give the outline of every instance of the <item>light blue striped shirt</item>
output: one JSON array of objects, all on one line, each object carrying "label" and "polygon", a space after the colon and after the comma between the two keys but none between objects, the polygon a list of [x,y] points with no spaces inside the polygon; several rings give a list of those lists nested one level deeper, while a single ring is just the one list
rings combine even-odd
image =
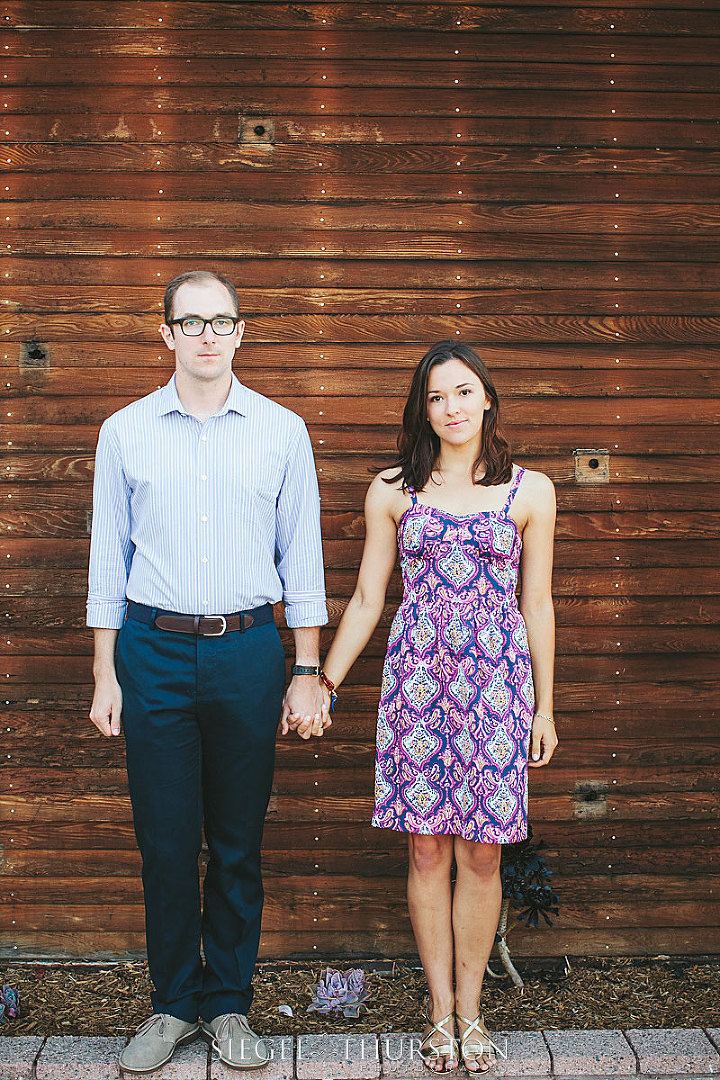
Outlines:
[{"label": "light blue striped shirt", "polygon": [[90,627],[121,628],[125,619],[126,599],[180,613],[227,614],[283,600],[289,627],[319,626],[327,622],[317,479],[307,427],[298,415],[242,385],[233,374],[229,395],[222,409],[203,423],[184,409],[177,394],[174,376],[166,386],[111,415],[101,427],[96,454],[87,620]]}]

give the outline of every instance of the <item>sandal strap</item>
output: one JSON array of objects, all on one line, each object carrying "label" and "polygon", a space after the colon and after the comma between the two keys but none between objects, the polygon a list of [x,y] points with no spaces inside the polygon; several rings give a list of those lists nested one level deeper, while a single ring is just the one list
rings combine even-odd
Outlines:
[{"label": "sandal strap", "polygon": [[[457,1038],[446,1030],[445,1025],[454,1020],[454,1014],[450,1013],[440,1021],[434,1022],[426,1012],[427,1020],[431,1025],[431,1029],[424,1037],[421,1043],[421,1050],[426,1049],[426,1056],[436,1058],[443,1056],[456,1056],[458,1047]],[[429,1041],[437,1033],[445,1038],[448,1042],[437,1045]]]},{"label": "sandal strap", "polygon": [[[494,1058],[494,1047],[490,1036],[485,1027],[483,1016],[478,1016],[475,1020],[471,1020],[456,1013],[457,1019],[466,1025],[466,1030],[460,1037],[460,1053],[464,1058],[467,1053],[474,1056],[483,1055]],[[479,1040],[470,1038],[475,1035],[479,1035]]]}]

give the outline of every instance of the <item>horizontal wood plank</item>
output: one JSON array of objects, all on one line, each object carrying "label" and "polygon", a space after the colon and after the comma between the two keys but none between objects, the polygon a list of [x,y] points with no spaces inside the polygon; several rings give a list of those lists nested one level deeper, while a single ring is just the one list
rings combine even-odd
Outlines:
[{"label": "horizontal wood plank", "polygon": [[[142,231],[98,229],[89,234],[49,228],[38,230],[7,229],[5,234],[11,250],[19,255],[85,255],[152,257],[183,259],[185,266],[194,264],[200,248],[208,258],[235,259],[270,257],[333,260],[353,258],[432,259],[454,260],[459,266],[468,261],[477,262],[492,243],[494,259],[586,260],[595,257],[604,262],[637,262],[641,257],[669,261],[716,262],[720,252],[720,242],[710,234],[689,236],[679,233],[665,237],[636,234],[627,236],[593,235],[523,234],[499,236],[495,233],[417,233],[390,229],[349,232],[343,230],[287,232],[275,229],[241,235],[217,234],[186,229],[169,232],[152,226]],[[630,340],[653,341],[652,337],[639,336]]]},{"label": "horizontal wood plank", "polygon": [[[587,91],[555,90],[482,89],[462,84],[445,88],[434,87],[432,94],[418,96],[415,90],[400,86],[374,87],[371,80],[364,80],[362,97],[348,85],[327,85],[319,74],[316,87],[256,84],[237,86],[231,72],[226,81],[216,64],[213,83],[197,87],[179,80],[174,87],[166,87],[162,76],[150,70],[133,85],[114,87],[113,104],[120,113],[143,113],[161,111],[165,115],[175,113],[238,113],[253,116],[281,113],[288,117],[320,117],[321,96],[332,94],[332,116],[322,118],[330,132],[347,128],[343,117],[389,117],[387,133],[400,126],[398,118],[413,117],[418,130],[420,117],[445,117],[481,134],[481,126],[472,124],[473,118],[509,117],[508,128],[528,131],[523,122],[530,118],[546,118],[558,125],[566,118],[581,120],[603,118],[607,130],[607,117],[617,116],[627,120],[672,121],[690,117],[707,126],[707,137],[712,138],[710,125],[716,105],[716,95],[700,91],[679,93],[615,90],[605,78],[601,85]],[[46,86],[23,76],[22,69],[32,76],[33,61],[10,62],[9,66],[18,68],[16,80],[9,77],[3,91],[7,96],[9,112],[94,113],[93,87],[83,85],[80,77],[57,86]],[[302,124],[288,123],[286,134],[302,138]],[[98,79],[97,66],[91,64],[88,69]],[[525,135],[524,143],[536,142]],[[547,130],[560,130],[552,124]]]},{"label": "horizontal wood plank", "polygon": [[[684,345],[610,340],[577,344],[559,342],[550,344],[513,341],[511,346],[477,338],[473,340],[492,373],[533,371],[538,381],[546,371],[561,369],[576,372],[604,369],[613,371],[640,370],[646,381],[664,377],[665,371],[673,371],[678,379],[678,393],[682,393],[682,377],[691,372],[693,378],[712,377],[720,366],[718,348],[701,344]],[[353,381],[357,372],[404,370],[408,387],[412,373],[422,354],[422,341],[407,340],[395,341],[342,342],[339,348],[332,343],[295,341],[290,351],[282,343],[248,340],[246,334],[234,366],[240,379],[252,386],[258,377],[268,381],[261,384],[271,388],[280,368],[289,374],[313,370],[338,377],[345,368],[354,369]],[[156,330],[156,339],[141,345],[108,337],[93,342],[78,338],[48,342],[47,334],[39,333],[36,340],[49,350],[49,365],[38,365],[34,373],[37,382],[63,368],[110,368],[119,372],[132,369],[138,379],[151,368],[158,378],[167,381],[173,372],[171,355],[164,347]],[[32,373],[25,354],[25,341],[7,340],[0,362],[3,374],[19,375],[29,380]],[[451,264],[452,277],[465,272],[464,265]],[[334,264],[320,263],[319,271],[332,270]],[[667,449],[659,444],[652,452],[663,455]],[[363,450],[379,448],[373,444],[363,443]],[[693,432],[683,432],[676,435],[691,439]],[[701,452],[700,444],[691,444],[695,452]],[[41,440],[44,428],[35,434]],[[352,385],[347,385],[346,392],[352,392]],[[174,276],[177,266],[166,278]],[[66,430],[65,437],[75,437]],[[222,271],[233,268],[221,265]]]},{"label": "horizontal wood plank", "polygon": [[[319,282],[320,288],[296,289],[257,289],[250,286],[243,290],[243,301],[248,311],[287,314],[315,313],[328,314],[352,312],[359,314],[443,314],[454,317],[460,310],[464,315],[496,313],[499,309],[511,315],[529,313],[578,314],[608,311],[636,315],[715,315],[720,313],[720,293],[716,290],[694,290],[689,294],[677,290],[631,291],[610,289],[594,290],[475,288],[467,281],[465,289],[438,291],[431,289],[399,289],[390,293],[385,289],[336,289]],[[88,290],[82,299],[76,299],[70,289],[37,290],[32,287],[16,286],[9,291],[5,304],[8,311],[25,313],[95,311],[99,309],[122,313],[158,310],[158,300],[148,292],[147,298],[134,306],[131,299],[118,294],[104,302]]]},{"label": "horizontal wood plank", "polygon": [[[717,706],[717,680],[709,677],[704,680],[641,682],[624,684],[620,696],[615,682],[588,684],[580,682],[563,682],[558,684],[555,695],[556,709],[571,719],[578,712],[607,712],[611,714],[621,708],[630,709],[674,706],[678,709],[704,709]],[[48,708],[69,708],[87,710],[89,698],[89,684],[55,683],[22,683],[14,680],[6,688],[6,705],[16,710],[27,705]],[[344,692],[344,707],[350,715],[358,713],[374,715],[378,707],[379,686],[354,686],[350,684]]]},{"label": "horizontal wood plank", "polygon": [[441,234],[451,230],[462,244],[463,236],[502,230],[535,234],[552,231],[601,237],[620,232],[623,236],[677,232],[702,234],[706,230],[716,230],[720,220],[718,207],[683,203],[676,204],[628,205],[624,200],[611,207],[603,204],[526,204],[513,206],[460,202],[452,206],[427,200],[399,208],[391,204],[350,206],[331,204],[318,208],[314,204],[181,202],[175,199],[170,205],[158,199],[146,202],[131,215],[125,201],[101,200],[34,202],[19,206],[10,216],[12,226],[7,235],[17,237],[25,229],[133,227],[143,223],[156,230],[160,221],[165,231],[197,229],[218,230],[236,223],[241,215],[248,230],[315,230],[322,235],[340,230],[436,231]]},{"label": "horizontal wood plank", "polygon": [[[429,3],[382,3],[382,18],[385,24],[408,31],[422,30],[455,31],[460,24],[464,33],[475,30],[485,33],[510,32],[553,34],[557,32],[559,19],[563,32],[607,32],[608,17],[602,7],[558,5],[528,9],[520,5],[490,5]],[[221,2],[209,3],[177,2],[164,5],[163,25],[169,29],[258,29],[290,30],[300,28],[331,33],[335,28],[377,26],[379,22],[376,4],[344,3],[305,3],[301,9],[285,4],[265,2],[236,6]],[[74,0],[44,0],[42,7],[29,9],[19,0],[7,3],[8,21],[12,27],[25,29],[46,28],[158,28],[157,6],[149,3],[116,2],[110,7]],[[666,9],[663,5],[656,8],[627,6],[613,10],[614,27],[620,34],[683,35],[719,34],[715,12],[696,9],[689,4],[686,9]]]},{"label": "horizontal wood plank", "polygon": [[[585,875],[584,884],[568,883],[564,888],[562,898],[563,907],[598,900],[604,904],[618,897],[628,904],[642,902],[650,888],[659,903],[702,901],[712,892],[713,877],[709,874],[698,874],[681,884],[657,875],[611,874]],[[393,904],[402,909],[406,888],[405,876],[401,871],[392,875],[375,877],[362,883],[352,873],[334,875],[330,883],[314,875],[298,876],[294,884],[289,885],[265,870],[266,892],[274,897],[274,904],[278,907],[284,903],[298,903],[297,894],[307,897],[305,902],[310,906],[312,897],[321,895],[323,908],[328,904],[339,907],[343,903],[357,903],[362,895],[368,904]],[[21,918],[28,904],[50,904],[64,901],[69,894],[73,894],[73,905],[87,905],[102,904],[107,894],[108,881],[105,877],[56,878],[43,881],[36,878],[17,878],[11,890],[0,877],[0,902],[10,905]],[[136,905],[142,902],[141,884],[138,877],[114,878],[112,883],[116,905]]]},{"label": "horizontal wood plank", "polygon": [[[599,448],[620,450],[621,444],[607,440],[608,430],[589,424],[548,425],[539,432],[532,423],[520,424],[516,420],[509,429],[505,422],[516,457],[530,459],[542,454],[553,454],[567,458],[572,449],[586,446],[589,441]],[[368,458],[366,476],[369,484],[372,467],[388,467],[392,464],[397,432],[397,421],[364,427],[360,430],[340,428],[323,424],[321,417],[316,417],[309,426],[313,447],[319,451],[325,448],[333,452],[366,453]],[[702,457],[720,453],[720,427],[691,427],[673,430],[673,443],[659,443],[657,429],[654,425],[639,424],[614,436],[622,438],[622,453],[639,455],[656,454],[660,463],[676,455],[696,455],[702,465]],[[2,437],[17,451],[26,450],[41,452],[45,450],[95,452],[100,420],[82,424],[16,424],[12,418],[3,417]],[[352,525],[342,534],[349,537],[357,536]],[[332,531],[328,535],[335,539],[339,533]],[[559,539],[566,538],[565,533],[559,532]],[[110,348],[105,357],[113,356]]]},{"label": "horizontal wood plank", "polygon": [[[491,148],[458,145],[456,132],[452,146],[428,145],[426,136],[420,145],[387,145],[371,140],[376,145],[323,145],[323,174],[319,174],[317,147],[275,144],[272,151],[226,144],[219,151],[211,145],[216,140],[185,142],[182,153],[172,151],[162,143],[164,132],[177,130],[178,120],[170,116],[153,128],[153,147],[133,147],[122,143],[106,148],[74,142],[61,148],[23,143],[21,160],[14,139],[11,156],[0,156],[0,171],[17,185],[22,184],[28,193],[32,191],[32,180],[48,170],[61,178],[74,171],[124,173],[139,169],[137,183],[156,182],[159,162],[165,182],[198,180],[197,173],[211,173],[204,177],[210,191],[218,184],[217,175],[231,183],[236,173],[287,175],[291,186],[298,171],[310,185],[310,173],[320,183],[308,189],[320,194],[324,178],[370,175],[397,176],[429,173],[460,175],[474,175],[528,171],[552,177],[568,175],[586,180],[589,173],[652,176],[696,175],[717,176],[720,168],[716,155],[688,147],[639,142],[635,149],[627,145],[628,135],[640,139],[641,125],[619,122],[623,139],[603,132],[600,143],[582,147],[576,144],[546,146],[512,146],[500,137]],[[126,122],[117,128],[118,132],[130,131]],[[91,113],[88,117],[89,133],[93,122]],[[64,122],[54,114],[54,122]]]},{"label": "horizontal wood plank", "polygon": [[[503,62],[503,66],[537,63],[540,52],[545,63],[605,64],[609,59],[648,71],[656,66],[670,69],[679,63],[716,66],[720,48],[720,30],[699,36],[683,35],[680,49],[677,38],[619,32],[616,25],[610,45],[606,34],[568,32],[559,26],[552,34],[536,33],[530,24],[524,32],[511,33],[459,30],[454,25],[439,34],[380,23],[367,30],[359,26],[347,31],[335,25],[318,40],[313,31],[286,29],[279,35],[271,29],[244,28],[242,34],[230,34],[201,25],[190,29],[153,22],[143,26],[89,27],[80,35],[74,27],[34,28],[32,33],[18,31],[17,23],[11,21],[11,29],[0,27],[0,42],[10,57],[100,57],[104,59],[143,57],[156,59],[159,51],[164,57],[229,59],[234,57],[282,59],[287,67],[308,55],[315,57],[324,51],[327,60],[379,59],[396,62],[401,58],[442,62],[458,48],[458,64]],[[652,0],[645,5],[651,9],[678,6],[677,0]],[[684,0],[683,8],[705,7],[707,0]],[[598,7],[605,7],[608,0],[597,0]],[[564,6],[576,6],[564,0]]]},{"label": "horizontal wood plank", "polygon": [[[319,393],[330,398],[377,398],[385,416],[389,395],[396,394],[402,406],[410,380],[409,366],[387,364],[376,369],[343,367],[315,357],[316,363],[273,369],[268,362],[261,366],[242,360],[237,368],[244,384],[273,399],[315,399]],[[77,394],[93,397],[103,391],[110,398],[130,399],[152,393],[169,372],[151,368],[104,366],[99,370],[78,368],[73,356],[67,366],[55,366],[56,350],[52,350],[53,365],[49,370],[21,361],[19,369],[0,364],[0,378],[9,400],[28,397],[71,397]],[[543,372],[518,370],[514,364],[494,367],[493,381],[503,402],[560,397],[594,400],[599,413],[603,408],[603,399],[611,398],[624,408],[627,398],[646,398],[648,389],[646,371],[623,370],[622,362],[610,371],[544,368]],[[668,397],[694,399],[717,395],[720,388],[720,366],[688,371],[672,367],[654,373],[652,390],[656,400]],[[639,479],[695,479],[692,460],[663,464],[662,473],[652,460],[641,463]],[[553,479],[576,480],[569,453],[562,464],[549,458],[543,462],[551,471]],[[20,470],[27,479],[34,478],[25,456],[18,456],[10,472]],[[523,421],[520,407],[508,411],[508,421]],[[356,476],[358,466],[367,473],[367,461],[351,465]],[[333,457],[322,457],[327,473]],[[393,443],[392,436],[385,441],[389,452]],[[67,472],[66,479],[82,478]],[[340,465],[336,463],[335,475],[341,475]],[[557,471],[564,466],[564,475]]]},{"label": "horizontal wood plank", "polygon": [[[576,845],[546,844],[544,831],[539,827],[547,859],[551,861],[554,873],[569,884],[580,873],[585,877],[608,883],[618,881],[620,891],[644,880],[647,888],[674,890],[678,887],[672,875],[680,875],[684,888],[708,891],[707,878],[720,864],[720,848],[705,843],[702,834],[698,839],[702,852],[702,871],[688,872],[687,857],[680,848],[640,848],[619,845],[617,840],[607,845],[595,843],[589,848]],[[12,867],[0,862],[0,888],[9,889],[9,880],[15,876],[38,884],[38,892],[53,889],[53,877],[71,876],[78,879],[103,879],[107,890],[119,880],[126,889],[139,886],[141,866],[139,853],[135,851],[77,851],[65,852],[19,849],[12,854]],[[274,850],[267,847],[263,852],[263,871],[270,890],[278,882],[299,875],[306,875],[315,883],[312,889],[332,891],[334,875],[356,874],[358,858],[353,852],[315,847],[311,849]],[[407,872],[407,857],[403,836],[395,834],[385,849],[364,853],[363,872],[367,878],[405,879]],[[202,875],[207,859],[207,852],[204,848],[200,858],[200,871]],[[325,865],[321,874],[314,868],[319,859]]]},{"label": "horizontal wood plank", "polygon": [[[248,312],[247,336],[250,343],[310,341],[327,346],[336,343],[366,341],[410,341],[430,344],[454,336],[479,342],[543,343],[556,341],[562,344],[615,344],[620,347],[634,341],[683,344],[712,344],[720,341],[720,316],[640,316],[598,313],[594,315],[516,315],[500,312],[485,316],[459,313],[439,315],[407,315],[301,314],[277,316]],[[6,342],[37,340],[69,340],[80,332],[85,340],[105,340],[115,332],[127,342],[157,344],[158,318],[128,313],[104,316],[84,314],[76,317],[70,314],[38,316],[22,314],[6,315]]]},{"label": "horizontal wood plank", "polygon": [[[569,624],[565,616],[556,634],[557,651],[560,656],[618,654],[618,648],[622,648],[623,655],[646,654],[655,657],[658,666],[668,663],[667,654],[714,654],[720,651],[720,629],[687,619],[687,625],[668,627],[633,626],[631,634],[624,634],[618,645],[618,636],[611,628],[594,625],[583,633],[577,625]],[[92,655],[92,641],[89,634],[66,628],[55,628],[50,636],[40,628],[25,628],[14,626],[9,638],[0,639],[0,656],[26,657],[86,657]],[[373,633],[364,655],[383,657],[387,642],[387,626]],[[711,560],[713,549],[708,545],[706,561]],[[324,638],[331,638],[332,627],[325,631]],[[698,632],[698,625],[703,625],[702,636]],[[291,643],[287,641],[286,648],[291,653]],[[323,648],[327,649],[330,643],[323,641]],[[710,655],[709,662],[714,663],[714,657]]]},{"label": "horizontal wood plank", "polygon": [[[352,175],[337,174],[311,177],[300,172],[294,173],[236,171],[212,176],[189,173],[164,174],[160,179],[152,172],[141,174],[114,172],[42,172],[5,174],[10,219],[16,220],[14,203],[30,204],[24,213],[35,215],[34,203],[52,200],[60,205],[72,198],[76,213],[82,214],[86,200],[122,201],[127,204],[125,221],[133,210],[143,213],[140,203],[161,201],[161,211],[171,215],[176,201],[222,202],[311,203],[317,207],[339,202],[401,204],[443,201],[455,205],[466,201],[535,204],[591,203],[606,202],[615,206],[620,180],[624,204],[714,203],[718,179],[706,173],[639,176],[616,163],[601,171],[570,175],[558,172],[551,175],[529,169],[530,162],[524,161],[522,171],[462,171],[456,166],[454,173],[394,172],[373,171]],[[158,141],[177,139],[183,143],[188,137],[182,123],[172,122],[164,127]],[[57,118],[49,118],[46,123],[60,142],[74,137]],[[50,280],[39,272],[62,269],[48,260],[34,268],[37,281]],[[16,140],[26,138],[16,130],[17,121],[13,119],[11,128]],[[138,284],[158,283],[155,274],[144,281],[133,280]],[[25,259],[23,278],[34,269]],[[13,146],[5,137],[6,153],[12,153]],[[655,266],[644,266],[646,274],[658,270]],[[73,260],[79,271],[83,269],[83,260]],[[709,266],[704,271],[711,275],[715,267]],[[150,271],[149,259],[142,268]],[[112,118],[115,131],[119,118]]]},{"label": "horizontal wood plank", "polygon": [[[614,813],[609,820],[582,819],[554,821],[536,814],[532,818],[538,835],[550,846],[558,833],[574,838],[576,847],[592,849],[596,843],[613,844],[624,861],[627,836],[632,838],[630,846],[639,852],[645,847],[678,849],[687,853],[687,834],[682,830],[669,829],[667,820],[619,818]],[[132,825],[121,818],[116,824],[96,820],[91,830],[83,823],[56,823],[38,822],[34,827],[19,822],[8,839],[10,864],[16,852],[52,849],[81,852],[114,850],[136,852],[136,843]],[[317,853],[317,869],[322,875],[331,871],[336,851],[350,849],[369,854],[390,849],[401,859],[406,859],[407,838],[403,833],[371,828],[365,815],[361,823],[339,822],[322,824],[322,840],[315,822],[294,821],[292,828],[295,845]],[[718,822],[711,817],[692,823],[694,841],[701,853],[707,843],[715,850],[718,840]],[[287,847],[287,825],[270,817],[265,825],[263,846],[280,853]]]},{"label": "horizontal wood plank", "polygon": [[[613,481],[615,485],[660,482],[695,484],[706,479],[709,473],[719,465],[718,455],[706,454],[703,460],[698,461],[691,455],[678,455],[672,462],[619,454],[613,454],[611,461]],[[6,482],[61,481],[65,483],[92,481],[94,469],[94,453],[59,454],[33,453],[16,449],[7,459],[8,463],[0,480]],[[369,453],[336,451],[322,443],[315,451],[315,460],[319,471],[327,480],[370,481]],[[523,467],[543,471],[557,484],[573,484],[575,480],[575,462],[568,452],[556,457],[545,455],[523,455]],[[359,546],[347,541],[344,546],[336,545],[329,549],[332,565],[356,565],[359,557]],[[560,550],[558,556],[575,559],[574,565],[588,565],[578,560],[597,559],[600,548],[586,545]],[[645,565],[660,565],[661,549],[656,543],[652,552],[631,550],[636,559],[645,559]],[[707,560],[706,548],[701,548],[702,555],[690,545],[686,558],[690,564],[699,556],[702,564]],[[41,561],[34,565],[41,569],[46,549],[40,547],[36,550]],[[672,559],[671,565],[678,565],[671,546],[668,556]],[[68,549],[68,558],[79,558],[78,554]],[[387,450],[386,461],[389,467],[393,455]]]},{"label": "horizontal wood plank", "polygon": [[[637,422],[667,426],[679,425],[683,419],[694,424],[717,426],[719,421],[717,410],[712,401],[704,398],[682,398],[676,401],[666,398],[631,399],[624,408],[620,397],[612,406],[603,398],[578,398],[568,401],[557,395],[547,394],[553,402],[552,417],[538,408],[537,401],[531,396],[508,398],[503,405],[507,425],[537,423],[541,428],[543,418],[555,425],[583,423],[601,429],[620,430]],[[40,397],[25,393],[8,403],[7,418],[19,423],[99,424],[110,414],[130,403],[137,394],[87,398],[83,400],[61,396]],[[276,396],[280,404],[302,415],[308,424],[344,425],[346,417],[342,400],[332,396],[304,396],[299,398],[283,393]],[[357,425],[376,425],[380,423],[397,427],[401,421],[403,402],[402,397],[357,398],[353,419]],[[585,485],[585,490],[577,494],[579,499],[603,498],[596,485]],[[363,499],[360,494],[353,505],[359,505]]]},{"label": "horizontal wood plank", "polygon": [[[709,575],[707,566],[687,567],[682,575],[677,575],[676,568],[639,570],[631,571],[613,566],[601,569],[570,570],[556,569],[553,579],[553,592],[556,597],[610,597],[616,593],[622,597],[720,595],[720,582]],[[10,569],[4,567],[3,578],[7,597],[35,596],[87,596],[87,570],[67,570],[59,582],[56,570],[37,570],[29,576],[25,569]],[[331,595],[345,597],[352,592],[356,576],[356,569],[346,570],[329,568],[326,573],[326,583]],[[393,582],[388,592],[388,600],[400,602],[400,585]],[[71,669],[67,668],[67,675],[71,679]]]},{"label": "horizontal wood plank", "polygon": [[[567,514],[559,519],[556,534],[560,539],[606,539],[631,538],[651,541],[654,537],[716,540],[720,529],[720,517],[715,513],[694,511],[685,513],[670,512],[658,513],[624,511],[622,515],[606,513]],[[0,511],[0,528],[4,533],[11,532],[16,537],[88,537],[90,521],[89,507],[85,510],[78,510]],[[323,535],[334,539],[353,538],[364,535],[362,517],[358,512],[325,512],[322,517]],[[608,618],[607,612],[613,609],[601,601],[598,608]],[[593,617],[592,598],[588,598],[588,619]],[[629,612],[637,621],[638,611],[633,607]],[[61,616],[59,608],[54,623]]]},{"label": "horizontal wood plank", "polygon": [[[289,63],[287,57],[225,57],[220,65],[215,56],[206,60],[194,53],[191,65],[184,57],[171,58],[165,45],[144,60],[126,55],[113,72],[114,86],[146,86],[162,81],[163,88],[173,85],[183,86],[282,87],[347,88],[411,88],[421,86],[445,91],[455,85],[459,91],[487,92],[499,88],[515,90],[542,90],[557,97],[561,91],[592,91],[597,97],[609,91],[608,64],[561,62],[476,62],[466,59],[467,45],[463,43],[462,58],[452,64],[453,79],[439,59],[397,58],[386,60],[337,57],[337,51],[323,55],[321,45],[315,43],[311,60],[302,55]],[[682,63],[676,61],[654,66],[617,63],[612,64],[613,84],[618,92],[665,92],[677,99],[679,86],[683,95],[716,91],[718,66]],[[35,58],[19,57],[17,48],[8,50],[2,61],[9,86],[106,86],[108,74],[95,57],[74,57],[66,60],[54,52],[53,64],[38,65]],[[87,130],[77,126],[74,133],[86,138]],[[537,42],[545,57],[544,44]],[[566,103],[572,109],[572,95]]]},{"label": "horizontal wood plank", "polygon": [[[601,930],[562,930],[545,927],[540,935],[520,929],[513,934],[513,957],[540,957],[574,955],[607,956],[610,948],[613,955],[706,955],[716,953],[720,947],[720,935],[715,927],[688,928],[671,926],[645,929],[637,927],[626,930],[609,930],[607,922]],[[279,955],[291,959],[311,959],[315,964],[323,957],[331,960],[340,957],[416,957],[414,944],[409,927],[376,928],[371,935],[354,933],[346,927],[340,932],[325,932],[321,938],[323,953],[313,949],[319,942],[317,931],[301,932],[263,932],[260,945],[260,959],[276,959]],[[140,933],[116,933],[101,929],[92,933],[37,931],[15,933],[12,950],[0,946],[0,955],[13,959],[52,955],[60,957],[86,957],[91,953],[99,958],[142,957],[144,953],[144,935]]]},{"label": "horizontal wood plank", "polygon": [[[0,794],[0,807],[12,818],[14,839],[20,843],[25,830],[45,823],[63,830],[68,820],[83,827],[114,823],[119,825],[126,820],[131,831],[131,814],[129,796],[78,795],[73,798],[57,794],[45,801],[35,798],[28,800],[19,795],[8,796]],[[613,821],[646,820],[671,822],[717,820],[720,808],[716,791],[654,791],[650,793],[623,792],[614,788],[607,808]],[[342,822],[370,821],[374,803],[371,795],[339,796],[323,793],[312,795],[278,793],[272,796],[268,812],[269,819],[287,826],[289,822],[311,823],[318,831],[327,821]],[[536,794],[531,796],[530,807],[535,819],[545,821],[568,821],[574,817],[574,802],[570,794]]]}]

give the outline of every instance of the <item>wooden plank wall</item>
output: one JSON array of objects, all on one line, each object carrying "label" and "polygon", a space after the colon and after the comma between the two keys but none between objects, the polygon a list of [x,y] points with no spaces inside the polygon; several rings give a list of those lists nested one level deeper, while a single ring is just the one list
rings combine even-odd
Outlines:
[{"label": "wooden plank wall", "polygon": [[[2,251],[2,607],[2,929],[5,954],[118,954],[143,948],[143,920],[121,745],[98,738],[88,722],[91,638],[83,626],[94,445],[103,417],[166,380],[171,369],[157,334],[162,286],[173,274],[197,265],[219,269],[237,281],[250,324],[237,369],[246,382],[304,415],[318,460],[333,625],[353,587],[363,537],[362,503],[370,466],[388,461],[412,367],[432,341],[455,334],[476,344],[496,375],[519,462],[546,470],[557,483],[558,722],[563,746],[552,768],[532,776],[531,820],[546,844],[563,908],[554,928],[516,934],[516,952],[623,954],[719,951],[717,766],[720,750],[717,724],[720,280],[718,231],[720,16],[716,3],[684,0],[527,4],[517,0],[427,3],[19,2],[0,3],[0,137],[5,209]],[[370,828],[374,718],[384,640],[399,584],[395,581],[383,623],[344,691],[333,734],[318,745],[283,741],[266,837],[264,956],[408,954],[414,949],[404,906],[404,840]],[[609,483],[577,483],[573,450],[608,448]]]}]

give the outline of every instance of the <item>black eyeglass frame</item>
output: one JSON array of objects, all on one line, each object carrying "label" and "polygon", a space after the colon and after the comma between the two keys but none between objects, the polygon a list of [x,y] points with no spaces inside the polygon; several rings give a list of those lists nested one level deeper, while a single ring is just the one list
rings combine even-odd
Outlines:
[{"label": "black eyeglass frame", "polygon": [[[239,317],[221,316],[216,316],[211,319],[202,319],[198,316],[187,316],[180,319],[173,319],[169,320],[167,325],[171,327],[179,325],[184,336],[195,337],[202,337],[208,324],[212,326],[213,332],[220,336],[231,336],[237,329],[238,324],[243,320]],[[202,327],[198,334],[188,334],[184,328],[183,323],[187,322],[192,320],[203,323]],[[230,321],[233,323],[232,329],[228,332],[219,331],[214,325],[217,320]]]}]

